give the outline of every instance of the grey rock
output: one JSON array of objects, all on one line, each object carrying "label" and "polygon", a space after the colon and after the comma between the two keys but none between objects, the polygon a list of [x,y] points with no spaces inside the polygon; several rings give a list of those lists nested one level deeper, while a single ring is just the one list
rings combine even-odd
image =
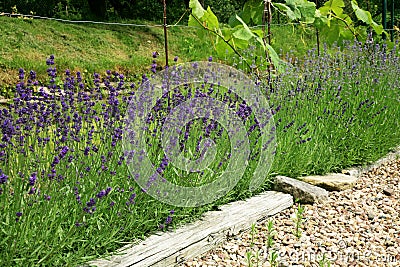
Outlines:
[{"label": "grey rock", "polygon": [[322,188],[314,186],[305,182],[288,177],[284,176],[276,176],[274,183],[274,190],[282,192],[287,193],[293,196],[295,200],[302,204],[312,204],[316,202],[325,202],[328,197],[328,191]]}]

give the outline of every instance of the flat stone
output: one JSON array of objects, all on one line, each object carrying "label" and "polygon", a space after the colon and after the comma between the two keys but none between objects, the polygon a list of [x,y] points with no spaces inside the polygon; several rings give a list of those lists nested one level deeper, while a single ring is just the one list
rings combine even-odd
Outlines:
[{"label": "flat stone", "polygon": [[356,176],[349,175],[337,173],[333,173],[335,174],[329,174],[321,176],[315,175],[317,176],[306,176],[301,178],[302,180],[303,181],[311,184],[325,189],[329,191],[342,191],[347,189],[351,189],[355,185],[357,178]]},{"label": "flat stone", "polygon": [[302,204],[312,204],[316,202],[325,202],[328,197],[328,192],[324,189],[299,180],[284,176],[276,176],[274,183],[274,190],[278,191],[292,195],[295,200]]}]

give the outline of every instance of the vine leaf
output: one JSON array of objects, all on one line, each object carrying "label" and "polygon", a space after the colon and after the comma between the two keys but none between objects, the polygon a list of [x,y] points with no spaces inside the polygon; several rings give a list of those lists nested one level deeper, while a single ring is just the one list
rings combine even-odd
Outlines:
[{"label": "vine leaf", "polygon": [[189,4],[189,8],[193,9],[192,10],[192,14],[198,18],[201,19],[203,16],[205,11],[202,6],[199,2],[200,1],[194,0],[190,0]]},{"label": "vine leaf", "polygon": [[301,18],[301,13],[299,9],[295,7],[294,8],[292,11],[293,5],[292,8],[287,5],[280,3],[274,3],[274,6],[280,10],[286,13],[286,14],[289,19],[289,20],[294,21]]},{"label": "vine leaf", "polygon": [[303,22],[308,23],[312,23],[315,21],[315,17],[316,7],[315,3],[307,1],[308,0],[303,0],[299,6],[298,4],[298,9],[300,10],[302,18],[301,18]]},{"label": "vine leaf", "polygon": [[228,54],[228,55],[233,53],[233,51],[229,45],[227,44],[226,43],[223,39],[218,37],[216,41],[215,47],[216,53],[217,51],[218,56],[223,57],[223,56]]},{"label": "vine leaf", "polygon": [[273,48],[273,47],[268,44],[265,44],[266,48],[268,49],[269,55],[274,66],[276,70],[280,73],[282,73],[284,70],[285,62],[279,58],[279,56]]},{"label": "vine leaf", "polygon": [[244,21],[237,15],[236,14],[236,19],[241,23],[243,27],[238,28],[233,34],[234,37],[238,39],[245,40],[247,41],[254,37],[254,35],[253,33]]},{"label": "vine leaf", "polygon": [[203,18],[207,23],[208,28],[215,31],[216,30],[219,28],[219,25],[217,17],[215,15],[210,8],[209,6],[204,14]]},{"label": "vine leaf", "polygon": [[316,6],[315,3],[307,1],[308,0],[286,0],[286,4],[280,3],[275,3],[273,4],[275,8],[277,8],[286,14],[291,21],[301,20],[302,22],[309,23],[313,23],[315,19]]},{"label": "vine leaf", "polygon": [[343,9],[345,6],[344,0],[329,0],[320,8],[320,12],[323,14],[327,15],[332,12],[337,15],[341,15],[343,13]]},{"label": "vine leaf", "polygon": [[359,7],[356,1],[357,0],[352,0],[351,4],[353,9],[355,13],[357,18],[367,24],[371,26],[377,34],[382,34],[384,30],[382,25],[377,24],[372,18],[370,12],[364,10]]},{"label": "vine leaf", "polygon": [[[264,6],[263,1],[257,0],[248,0],[244,5],[243,10],[237,15],[247,24],[251,24],[258,25],[262,24],[262,18]],[[229,20],[228,24],[232,27],[236,27],[237,25],[241,25],[241,22],[236,19],[236,16],[232,16]]]},{"label": "vine leaf", "polygon": [[326,40],[328,44],[332,44],[339,39],[340,33],[340,26],[339,26],[337,21],[335,21],[329,26],[331,27],[323,27],[321,33],[325,35],[326,36]]}]

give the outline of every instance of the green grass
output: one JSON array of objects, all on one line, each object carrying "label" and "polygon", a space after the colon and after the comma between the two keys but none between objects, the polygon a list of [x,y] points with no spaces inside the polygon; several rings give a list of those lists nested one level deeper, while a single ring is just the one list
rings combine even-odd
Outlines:
[{"label": "green grass", "polygon": [[[51,54],[55,55],[59,71],[69,69],[73,71],[81,71],[89,76],[94,72],[103,73],[107,70],[118,71],[136,80],[141,77],[141,73],[148,72],[151,62],[152,52],[158,51],[160,55],[158,62],[161,66],[165,66],[164,37],[162,28],[91,24],[71,24],[54,21],[34,19],[11,18],[0,16],[0,30],[2,34],[0,38],[0,88],[9,85],[15,84],[18,80],[18,70],[21,66],[27,70],[33,69],[39,73],[39,78],[43,78],[46,73],[45,59]],[[182,61],[204,60],[214,53],[212,47],[205,45],[205,41],[199,41],[193,29],[178,27],[173,27],[168,30],[169,46],[169,59],[171,63],[174,56],[178,55]],[[147,24],[151,26],[151,22],[138,22],[138,24]]]}]

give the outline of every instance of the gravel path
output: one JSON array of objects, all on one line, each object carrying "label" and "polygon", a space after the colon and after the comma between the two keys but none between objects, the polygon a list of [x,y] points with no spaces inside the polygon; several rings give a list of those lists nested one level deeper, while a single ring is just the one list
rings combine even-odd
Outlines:
[{"label": "gravel path", "polygon": [[[270,262],[266,260],[273,250],[278,255],[277,264],[272,266],[328,266],[328,260],[331,266],[400,266],[400,160],[394,160],[383,164],[362,175],[358,180],[354,188],[339,192],[330,192],[328,201],[322,204],[304,205],[300,229],[301,236],[299,238],[294,234],[298,209],[298,204],[264,221],[257,223],[254,231],[245,232],[233,238],[229,239],[219,247],[198,258],[189,260],[180,266],[271,266]],[[272,220],[275,231],[273,247],[268,250],[267,245],[268,234],[267,227],[268,220]],[[253,255],[252,265],[249,264],[246,254]],[[260,261],[256,262],[256,252]]]}]

